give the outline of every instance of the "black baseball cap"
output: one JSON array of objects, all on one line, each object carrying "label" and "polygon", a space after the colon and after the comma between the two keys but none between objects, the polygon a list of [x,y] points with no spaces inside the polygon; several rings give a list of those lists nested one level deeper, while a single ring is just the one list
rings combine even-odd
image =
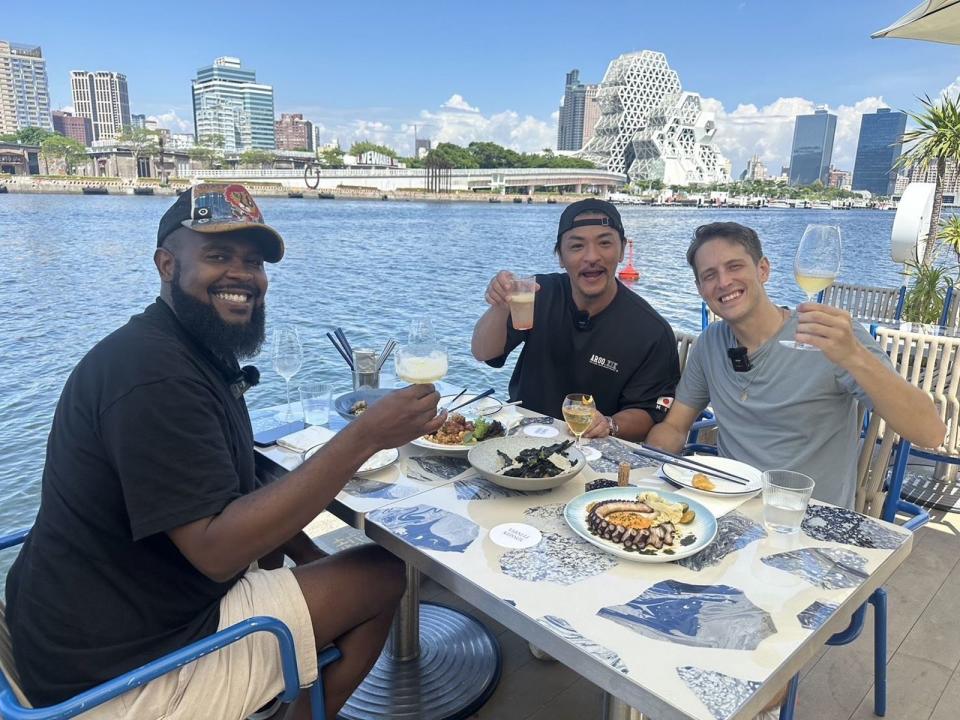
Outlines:
[{"label": "black baseball cap", "polygon": [[[559,248],[562,235],[566,232],[577,227],[602,225],[611,227],[619,233],[622,241],[626,238],[620,214],[614,205],[606,201],[595,198],[589,198],[572,203],[566,207],[560,218],[557,236],[557,248]],[[606,218],[599,218],[575,220],[579,215],[586,213],[602,214]]]},{"label": "black baseball cap", "polygon": [[265,223],[263,216],[248,190],[242,185],[235,183],[199,183],[184,191],[164,214],[159,223],[157,239],[157,247],[161,246],[166,237],[180,227],[186,227],[201,233],[208,234],[241,231],[249,232],[260,243],[265,261],[273,263],[278,262],[284,254],[284,243],[280,233]]}]

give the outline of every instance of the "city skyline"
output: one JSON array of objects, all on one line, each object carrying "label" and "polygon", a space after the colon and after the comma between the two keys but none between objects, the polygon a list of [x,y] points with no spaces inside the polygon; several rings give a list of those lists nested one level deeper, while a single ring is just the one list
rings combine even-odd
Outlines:
[{"label": "city skyline", "polygon": [[[550,14],[493,0],[482,13],[429,2],[412,9],[377,3],[376,18],[391,30],[359,43],[348,29],[359,21],[348,7],[328,7],[310,32],[295,31],[283,18],[257,12],[257,23],[249,22],[255,3],[231,3],[231,12],[209,11],[215,22],[173,24],[166,43],[144,43],[137,33],[116,33],[107,44],[86,40],[105,14],[120,13],[147,26],[154,20],[145,9],[109,2],[69,23],[49,22],[50,11],[67,5],[56,1],[42,9],[19,4],[5,10],[5,35],[14,42],[41,45],[47,63],[52,109],[70,108],[69,71],[78,67],[124,73],[129,78],[131,110],[153,117],[174,131],[188,131],[193,124],[189,80],[214,57],[232,54],[257,70],[258,80],[275,88],[275,113],[299,113],[316,124],[321,142],[337,138],[345,145],[361,138],[390,144],[404,154],[412,153],[414,124],[435,143],[489,140],[520,150],[535,151],[556,145],[558,108],[566,72],[579,67],[581,83],[599,83],[609,62],[620,54],[647,49],[664,52],[689,87],[694,88],[717,118],[717,148],[733,161],[736,175],[755,152],[770,166],[788,163],[794,116],[811,113],[822,103],[838,116],[834,166],[853,168],[860,115],[884,106],[909,110],[917,108],[916,96],[960,88],[958,48],[927,43],[869,39],[869,33],[888,24],[911,8],[914,0],[883,0],[842,4],[813,1],[794,14],[759,2],[694,3],[689,16],[698,20],[678,23],[672,10],[613,2],[597,15],[598,32],[592,31],[580,4],[558,2]],[[504,30],[504,17],[510,18],[511,53],[489,53],[488,33]],[[779,31],[790,14],[790,37]],[[585,22],[570,23],[574,7]]]}]

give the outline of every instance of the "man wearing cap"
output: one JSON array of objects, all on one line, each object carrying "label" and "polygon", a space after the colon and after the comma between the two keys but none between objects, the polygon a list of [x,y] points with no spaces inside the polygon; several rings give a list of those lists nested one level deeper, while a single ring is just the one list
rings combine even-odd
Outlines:
[{"label": "man wearing cap", "polygon": [[[161,219],[154,259],[162,284],[158,301],[97,344],[77,365],[64,387],[49,436],[38,517],[7,578],[6,601],[15,662],[25,693],[33,705],[55,704],[251,616],[274,616],[285,623],[294,637],[301,688],[317,678],[317,651],[333,642],[344,656],[323,671],[329,712],[338,711],[378,656],[404,585],[401,564],[377,546],[348,550],[326,559],[301,530],[325,508],[368,456],[435,430],[444,418],[436,413],[438,395],[431,386],[418,385],[387,395],[284,479],[263,487],[255,476],[252,430],[242,393],[258,379],[254,368],[240,368],[238,358],[255,355],[264,340],[266,279],[264,262],[278,262],[285,252],[282,237],[266,224],[250,193],[240,185],[198,185],[182,195]],[[269,633],[257,633],[95,708],[83,717],[138,720],[145,718],[245,718],[284,689],[277,643]],[[302,693],[291,717],[309,718],[309,699]],[[283,553],[298,565],[291,570],[282,566]]]},{"label": "man wearing cap", "polygon": [[680,376],[676,340],[670,325],[642,298],[621,284],[615,274],[623,255],[626,241],[620,214],[612,204],[598,199],[585,199],[569,205],[561,215],[555,248],[563,273],[538,274],[532,330],[515,330],[511,323],[509,303],[511,274],[502,270],[489,283],[484,297],[490,307],[474,326],[471,351],[478,360],[500,368],[517,345],[524,344],[509,384],[511,400],[521,400],[525,408],[559,418],[564,397],[573,392],[593,395],[598,413],[584,437],[614,436],[641,441],[653,425],[664,418]]}]

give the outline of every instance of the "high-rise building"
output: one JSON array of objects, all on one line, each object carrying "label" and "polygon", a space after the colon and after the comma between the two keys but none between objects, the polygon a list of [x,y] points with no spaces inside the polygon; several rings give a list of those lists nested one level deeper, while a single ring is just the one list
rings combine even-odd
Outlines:
[{"label": "high-rise building", "polygon": [[91,121],[94,140],[109,140],[115,138],[131,125],[127,80],[124,74],[108,71],[71,71],[71,86],[75,113],[79,116],[87,118]]},{"label": "high-rise building", "polygon": [[880,108],[874,113],[862,115],[852,183],[852,190],[866,190],[875,195],[893,195],[896,182],[896,172],[893,165],[901,153],[901,138],[905,130],[907,117],[906,113],[893,111],[889,108]]},{"label": "high-rise building", "polygon": [[423,158],[432,150],[432,143],[430,139],[424,138],[415,138],[415,158]]},{"label": "high-rise building", "polygon": [[198,141],[213,135],[222,136],[225,151],[241,151],[253,148],[262,149],[276,149],[273,89],[271,85],[257,84],[255,71],[242,68],[240,59],[235,57],[219,57],[211,66],[200,68],[192,84],[195,133]]},{"label": "high-rise building", "polygon": [[596,101],[597,85],[580,84],[578,68],[567,72],[564,97],[559,110],[558,135],[557,149],[561,151],[579,151],[592,136],[594,127],[599,116],[599,111]]},{"label": "high-rise building", "polygon": [[280,120],[275,121],[276,149],[293,151],[297,150],[304,151],[313,151],[315,147],[314,140],[313,123],[304,120],[302,114],[292,114],[282,113]]},{"label": "high-rise building", "polygon": [[789,179],[790,185],[810,185],[817,181],[826,186],[828,179],[827,175],[831,162],[837,117],[824,109],[817,109],[813,115],[796,116],[792,147]]},{"label": "high-rise building", "polygon": [[131,127],[141,129],[146,129],[147,125],[147,118],[145,114],[131,114]]},{"label": "high-rise building", "polygon": [[851,181],[851,173],[848,171],[836,169],[831,167],[828,172],[828,180],[826,184],[828,187],[841,189],[850,187]]},{"label": "high-rise building", "polygon": [[48,82],[45,61],[40,47],[13,43],[0,39],[0,134],[14,133],[29,126],[52,130]]},{"label": "high-rise building", "polygon": [[765,164],[760,160],[759,155],[755,154],[747,163],[746,168],[741,176],[741,180],[752,181],[762,181],[767,179],[767,170]]},{"label": "high-rise building", "polygon": [[[960,198],[960,164],[957,160],[947,159],[942,185],[943,196],[953,196],[953,198]],[[912,165],[906,169],[907,183],[936,183],[937,164],[933,162],[926,166]]]},{"label": "high-rise building", "polygon": [[86,147],[91,145],[93,138],[92,127],[89,119],[73,115],[72,113],[59,111],[52,111],[52,122],[54,131],[71,138],[75,139]]},{"label": "high-rise building", "polygon": [[592,138],[582,150],[581,156],[610,171],[628,174],[631,180],[659,180],[669,185],[681,185],[729,181],[729,165],[711,143],[717,130],[713,114],[703,109],[699,94],[683,91],[677,73],[671,69],[663,53],[646,50],[622,55],[610,63],[596,96],[601,113]]}]

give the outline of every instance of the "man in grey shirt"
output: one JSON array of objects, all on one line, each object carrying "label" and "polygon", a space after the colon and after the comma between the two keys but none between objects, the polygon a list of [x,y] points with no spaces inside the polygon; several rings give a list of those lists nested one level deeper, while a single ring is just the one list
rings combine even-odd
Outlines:
[{"label": "man in grey shirt", "polygon": [[[814,498],[852,509],[854,503],[859,436],[856,401],[862,401],[881,415],[893,430],[922,448],[941,445],[946,429],[929,397],[895,374],[889,359],[870,335],[842,309],[804,302],[793,312],[772,303],[763,288],[771,273],[756,232],[736,223],[713,223],[699,227],[686,254],[702,298],[721,321],[712,323],[702,334],[690,354],[667,418],[651,430],[646,443],[675,452],[681,451],[691,426],[708,403],[713,407],[719,425],[718,446],[720,454],[765,469],[792,469],[815,479]],[[750,369],[737,372],[727,350],[740,348]],[[791,339],[814,345],[823,352],[797,351],[778,342]]]}]

